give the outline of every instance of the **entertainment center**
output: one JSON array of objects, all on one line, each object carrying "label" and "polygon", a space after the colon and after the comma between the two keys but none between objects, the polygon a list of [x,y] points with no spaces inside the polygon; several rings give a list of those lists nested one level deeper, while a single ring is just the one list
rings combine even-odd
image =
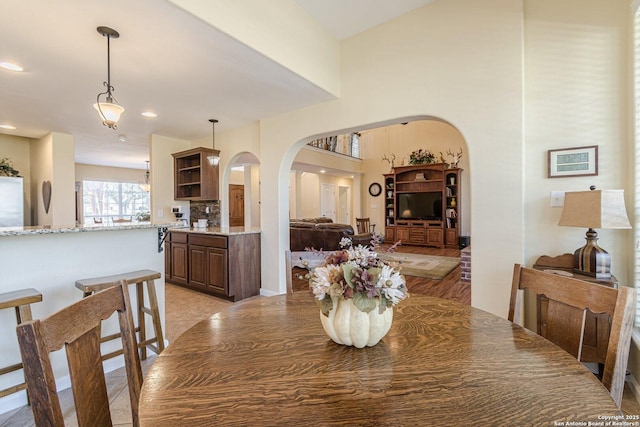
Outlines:
[{"label": "entertainment center", "polygon": [[395,167],[392,173],[384,174],[385,226],[385,241],[400,241],[404,244],[454,248],[458,248],[460,216],[460,175],[463,169],[455,168],[447,168],[445,163],[427,164]]}]

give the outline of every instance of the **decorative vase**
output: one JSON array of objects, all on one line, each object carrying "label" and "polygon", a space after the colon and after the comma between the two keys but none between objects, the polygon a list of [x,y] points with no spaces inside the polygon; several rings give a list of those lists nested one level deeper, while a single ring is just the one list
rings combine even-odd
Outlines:
[{"label": "decorative vase", "polygon": [[320,317],[323,328],[329,337],[335,342],[339,344],[361,348],[368,346],[374,346],[387,334],[391,327],[393,318],[393,309],[389,306],[381,315],[379,312],[379,301],[377,301],[376,308],[368,313],[360,311],[353,303],[352,299],[333,298],[333,307],[329,312],[328,317],[320,313]]}]

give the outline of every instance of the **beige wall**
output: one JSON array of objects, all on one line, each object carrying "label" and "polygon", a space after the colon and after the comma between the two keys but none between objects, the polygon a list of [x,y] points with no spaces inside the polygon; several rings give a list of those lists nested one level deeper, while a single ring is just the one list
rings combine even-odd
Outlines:
[{"label": "beige wall", "polygon": [[175,218],[171,211],[171,206],[184,206],[187,213],[189,210],[189,202],[174,200],[174,166],[172,153],[183,151],[191,148],[191,141],[166,137],[158,135],[151,135],[150,146],[151,205],[151,221],[155,223],[166,223],[175,222]]},{"label": "beige wall", "polygon": [[25,226],[32,225],[31,202],[31,170],[30,155],[31,139],[9,135],[0,134],[0,158],[8,158],[13,165],[14,169],[18,170],[21,177],[23,177],[23,186],[24,202],[23,206],[24,218],[23,218]]},{"label": "beige wall", "polygon": [[217,0],[214,4],[207,0],[169,0],[173,3],[232,36],[239,41],[307,79],[326,91],[336,96],[340,95],[340,42],[334,38],[314,20],[293,0],[279,0],[275,8],[272,2],[261,0]]},{"label": "beige wall", "polygon": [[125,168],[110,167],[75,163],[75,173],[76,181],[90,180],[111,181],[135,183],[140,183],[144,182],[145,170]]},{"label": "beige wall", "polygon": [[[261,121],[261,174],[263,186],[263,221],[263,265],[279,266],[264,271],[262,281],[265,292],[282,292],[284,288],[284,253],[288,240],[287,232],[289,169],[299,145],[317,136],[361,130],[423,118],[438,117],[458,128],[468,146],[471,204],[471,221],[473,256],[473,305],[506,316],[513,263],[523,261],[523,208],[522,43],[522,4],[508,0],[456,0],[434,3],[344,41],[342,45],[342,95],[340,99],[273,117]],[[277,197],[267,198],[266,188],[277,189]],[[497,217],[496,212],[509,212],[508,218]]]}]

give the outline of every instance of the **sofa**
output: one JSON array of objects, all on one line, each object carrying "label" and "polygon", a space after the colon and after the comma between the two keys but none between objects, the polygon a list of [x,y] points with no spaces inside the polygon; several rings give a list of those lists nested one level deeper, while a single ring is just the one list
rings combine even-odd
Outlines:
[{"label": "sofa", "polygon": [[330,251],[342,249],[340,246],[340,242],[343,237],[347,237],[351,239],[353,245],[371,245],[371,241],[373,237],[372,233],[355,234],[352,226],[348,224],[333,223],[331,219],[324,217],[314,218],[290,219],[290,251],[303,251],[308,248],[312,248],[318,250]]}]

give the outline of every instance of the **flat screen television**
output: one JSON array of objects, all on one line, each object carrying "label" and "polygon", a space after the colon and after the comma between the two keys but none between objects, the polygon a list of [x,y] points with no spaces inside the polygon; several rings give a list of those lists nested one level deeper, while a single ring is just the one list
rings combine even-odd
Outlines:
[{"label": "flat screen television", "polygon": [[442,191],[435,192],[397,193],[397,199],[398,219],[429,220],[442,220]]}]

